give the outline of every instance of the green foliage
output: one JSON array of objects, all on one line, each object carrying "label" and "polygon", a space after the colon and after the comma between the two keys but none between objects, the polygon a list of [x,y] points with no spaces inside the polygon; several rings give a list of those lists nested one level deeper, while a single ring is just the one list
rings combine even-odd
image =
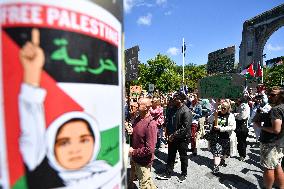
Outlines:
[{"label": "green foliage", "polygon": [[[197,83],[198,85],[199,80],[207,76],[207,74],[206,65],[201,65],[197,66],[193,64],[189,64],[184,67],[185,83],[188,87],[189,91],[194,91],[197,87]],[[178,66],[177,70],[182,76],[182,66]]]},{"label": "green foliage", "polygon": [[281,84],[281,76],[283,80],[284,83],[284,65],[282,64],[283,65],[274,66],[271,68],[265,68],[264,71],[264,82],[267,87],[280,86]]},{"label": "green foliage", "polygon": [[168,56],[159,54],[153,59],[147,60],[147,64],[140,64],[139,67],[139,77],[140,77],[139,81],[143,88],[148,90],[148,86],[149,84],[153,84],[155,85],[155,89],[157,89],[162,92],[166,92],[179,89],[181,76],[176,73],[175,70],[176,65],[175,64]]},{"label": "green foliage", "polygon": [[[142,85],[142,88],[148,90],[149,84],[154,84],[156,89],[162,92],[166,92],[175,91],[179,89],[182,84],[182,66],[177,66],[175,62],[174,62],[166,55],[158,54],[155,58],[148,60],[146,64],[142,63],[139,64],[139,74],[138,72],[139,77],[137,80],[125,83],[127,88],[132,85]],[[197,84],[200,79],[207,76],[206,65],[197,66],[193,64],[185,65],[185,83],[189,88],[190,92],[197,88]]]}]

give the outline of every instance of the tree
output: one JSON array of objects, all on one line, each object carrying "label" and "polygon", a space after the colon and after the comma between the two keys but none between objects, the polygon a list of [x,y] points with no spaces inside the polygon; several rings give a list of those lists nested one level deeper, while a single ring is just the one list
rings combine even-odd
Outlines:
[{"label": "tree", "polygon": [[[177,66],[167,55],[158,54],[155,58],[148,60],[146,64],[142,63],[139,63],[138,79],[133,81],[127,82],[125,86],[129,88],[132,85],[142,85],[142,88],[148,90],[149,84],[154,84],[156,89],[162,92],[166,92],[175,91],[179,89],[182,84],[182,66]],[[207,75],[206,65],[200,65],[198,66],[192,63],[185,66],[185,85],[187,85],[190,91],[194,91],[197,87],[198,81]]]},{"label": "tree", "polygon": [[284,81],[284,65],[282,64],[283,65],[274,66],[271,68],[265,68],[264,71],[264,82],[266,86],[270,88],[270,87],[275,86],[280,86],[281,84],[281,76]]},{"label": "tree", "polygon": [[155,85],[155,89],[157,89],[162,92],[168,92],[173,90],[177,90],[179,88],[180,74],[179,76],[175,70],[176,65],[168,56],[160,54],[159,54],[153,59],[147,60],[147,64],[141,64],[139,68],[139,73],[140,81],[143,87],[143,88],[148,89],[148,85],[150,84],[154,84]]},{"label": "tree", "polygon": [[[207,74],[206,65],[200,65],[198,66],[193,64],[189,64],[184,67],[185,77],[185,86],[186,84],[190,92],[194,91],[197,87],[197,83],[198,85],[199,80],[207,76]],[[176,70],[177,70],[178,73],[182,75],[182,66],[178,66]],[[182,83],[182,80],[181,81]]]}]

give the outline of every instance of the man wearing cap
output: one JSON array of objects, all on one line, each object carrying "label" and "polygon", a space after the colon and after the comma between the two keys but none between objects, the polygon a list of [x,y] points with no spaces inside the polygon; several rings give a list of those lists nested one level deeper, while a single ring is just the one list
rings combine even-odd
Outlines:
[{"label": "man wearing cap", "polygon": [[173,95],[173,103],[176,109],[176,112],[172,119],[173,124],[174,128],[171,132],[168,133],[169,138],[168,145],[168,156],[166,170],[164,174],[158,175],[159,180],[160,179],[168,179],[171,177],[173,170],[177,151],[179,152],[181,164],[181,174],[179,177],[179,182],[182,182],[186,180],[187,176],[188,159],[187,154],[190,135],[191,129],[190,131],[190,127],[192,123],[192,114],[188,107],[184,104],[185,99],[186,101],[186,96],[183,92],[179,92]]}]

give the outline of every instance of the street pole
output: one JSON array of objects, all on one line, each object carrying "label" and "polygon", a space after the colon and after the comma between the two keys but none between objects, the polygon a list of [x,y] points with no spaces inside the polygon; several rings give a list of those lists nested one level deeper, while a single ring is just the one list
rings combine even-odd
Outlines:
[{"label": "street pole", "polygon": [[281,82],[280,84],[282,87],[283,83],[283,76],[281,76]]}]

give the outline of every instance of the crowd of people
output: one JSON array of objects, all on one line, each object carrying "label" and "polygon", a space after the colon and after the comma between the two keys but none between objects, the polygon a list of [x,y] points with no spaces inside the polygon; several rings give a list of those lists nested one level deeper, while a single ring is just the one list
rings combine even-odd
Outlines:
[{"label": "crowd of people", "polygon": [[129,155],[131,158],[131,170],[129,182],[129,188],[134,188],[134,179],[138,179],[140,188],[156,188],[151,175],[151,168],[154,158],[154,153],[161,148],[167,148],[168,152],[166,167],[162,174],[157,174],[157,179],[167,180],[172,177],[177,152],[179,152],[179,159],[181,163],[181,173],[179,177],[179,182],[183,182],[187,179],[188,161],[188,152],[192,152],[193,156],[197,156],[198,152],[197,148],[199,139],[206,139],[208,142],[208,148],[213,156],[213,161],[212,170],[213,174],[220,172],[220,168],[227,166],[226,158],[231,157],[236,157],[241,161],[247,160],[247,142],[249,127],[253,127],[255,134],[255,146],[260,147],[260,163],[264,170],[263,177],[265,188],[270,189],[275,182],[280,188],[284,188],[284,174],[281,165],[283,156],[284,138],[284,127],[283,123],[284,113],[284,89],[279,87],[274,87],[268,90],[262,87],[245,89],[243,95],[237,99],[200,99],[197,94],[192,93],[186,94],[182,91],[161,95],[152,96],[150,95],[143,95],[135,99],[126,99],[125,110],[125,125],[127,140],[130,144]]}]

